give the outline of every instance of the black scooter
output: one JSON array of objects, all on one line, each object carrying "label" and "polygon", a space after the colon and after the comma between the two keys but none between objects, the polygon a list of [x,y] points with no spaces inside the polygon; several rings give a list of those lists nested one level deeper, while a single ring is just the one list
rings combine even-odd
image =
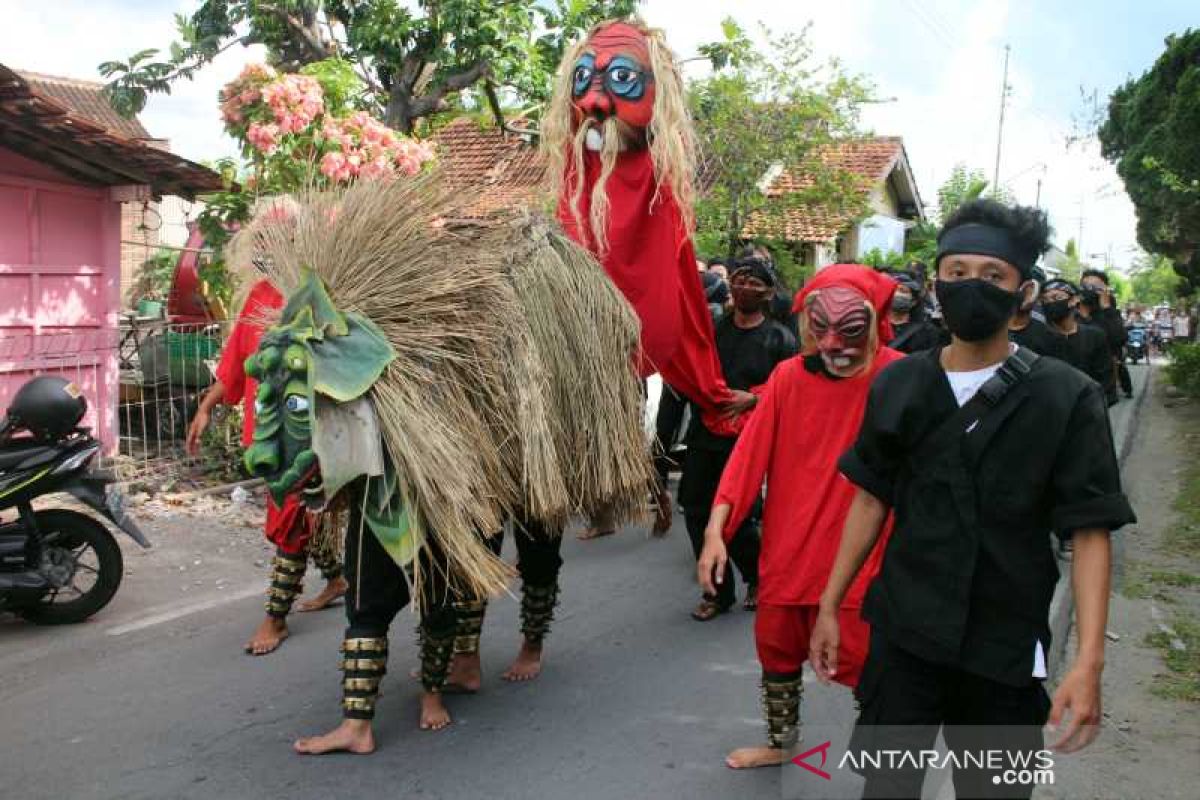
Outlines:
[{"label": "black scooter", "polygon": [[109,529],[88,514],[65,508],[32,507],[35,499],[51,493],[68,493],[122,530],[144,548],[151,545],[124,509],[123,496],[113,484],[116,478],[107,470],[93,469],[91,464],[103,445],[84,428],[76,427],[63,435],[48,439],[15,436],[19,432],[11,413],[0,426],[0,514],[15,508],[16,518],[0,521],[0,609],[12,611],[38,624],[64,624],[84,621],[108,604],[119,588],[124,573],[121,549]]}]

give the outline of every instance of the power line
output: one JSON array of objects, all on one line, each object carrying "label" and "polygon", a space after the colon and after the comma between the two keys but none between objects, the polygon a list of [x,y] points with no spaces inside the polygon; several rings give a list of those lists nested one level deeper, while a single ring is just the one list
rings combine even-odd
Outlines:
[{"label": "power line", "polygon": [[1006,106],[1010,87],[1008,83],[1008,74],[1010,47],[1006,45],[1000,100],[1000,107],[996,147],[996,153],[993,184],[993,191],[999,191],[999,177]]}]

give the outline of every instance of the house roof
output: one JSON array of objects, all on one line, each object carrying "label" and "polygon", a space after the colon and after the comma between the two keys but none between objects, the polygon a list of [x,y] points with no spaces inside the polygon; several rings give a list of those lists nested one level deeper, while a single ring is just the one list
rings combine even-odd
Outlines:
[{"label": "house roof", "polygon": [[[899,171],[901,177],[892,184],[902,204],[910,207],[916,219],[924,219],[923,207],[908,162],[902,139],[898,137],[868,137],[840,141],[823,148],[817,155],[824,166],[848,171],[857,178],[864,197]],[[786,209],[777,219],[767,220],[761,215],[751,218],[745,229],[746,236],[762,235],[798,242],[827,242],[832,240],[854,220],[852,216],[839,210],[808,205]],[[815,183],[811,175],[795,169],[784,169],[771,182],[765,194],[776,196],[811,189]]]},{"label": "house roof", "polygon": [[104,94],[102,83],[49,75],[22,70],[16,70],[17,75],[24,79],[32,91],[59,104],[75,115],[83,118],[115,134],[128,139],[154,139],[136,117],[127,119],[115,111]]},{"label": "house roof", "polygon": [[[49,94],[40,78],[29,79],[0,63],[0,144],[28,158],[44,163],[82,183],[95,186],[148,185],[157,194],[172,194],[191,199],[195,194],[223,189],[222,178],[212,170],[149,144],[144,138],[126,135],[134,129],[127,127],[119,132],[78,110],[60,97]],[[137,130],[144,134],[145,130],[138,123]]]},{"label": "house roof", "polygon": [[460,117],[434,133],[432,140],[437,144],[442,168],[448,182],[457,188],[471,191],[476,197],[464,210],[468,218],[482,218],[496,212],[531,203],[536,200],[543,185],[546,166],[530,136],[504,131],[494,126],[482,126],[470,118]]}]

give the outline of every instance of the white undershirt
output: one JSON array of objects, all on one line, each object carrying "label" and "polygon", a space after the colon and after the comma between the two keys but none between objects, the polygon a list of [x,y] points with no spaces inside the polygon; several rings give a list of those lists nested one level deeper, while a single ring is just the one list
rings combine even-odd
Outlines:
[{"label": "white undershirt", "polygon": [[[993,365],[977,370],[957,372],[946,371],[947,378],[956,400],[957,404],[961,407],[973,397],[984,383],[996,373],[1003,362],[999,362]],[[1033,677],[1043,679],[1047,677],[1047,671],[1044,651],[1041,641],[1036,641],[1035,646],[1033,672]],[[1010,343],[1010,354],[1016,350],[1016,345]]]}]

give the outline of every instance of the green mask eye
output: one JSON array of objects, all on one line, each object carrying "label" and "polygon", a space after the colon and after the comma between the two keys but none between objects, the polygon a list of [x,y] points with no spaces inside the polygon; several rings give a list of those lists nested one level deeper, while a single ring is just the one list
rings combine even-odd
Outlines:
[{"label": "green mask eye", "polygon": [[307,398],[297,394],[291,394],[286,398],[285,405],[287,411],[291,414],[302,414],[307,415],[309,408],[309,402]]}]

